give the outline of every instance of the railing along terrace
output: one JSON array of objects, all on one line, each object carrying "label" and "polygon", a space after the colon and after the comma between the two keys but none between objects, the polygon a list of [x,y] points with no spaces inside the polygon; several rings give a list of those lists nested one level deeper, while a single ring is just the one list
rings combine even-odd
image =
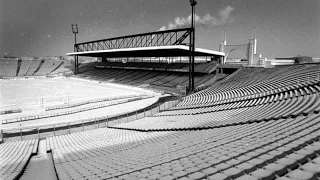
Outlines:
[{"label": "railing along terrace", "polygon": [[177,105],[181,101],[177,100],[168,101],[156,106],[153,106],[139,110],[130,112],[127,112],[119,114],[115,114],[107,116],[91,118],[87,119],[82,119],[74,121],[60,123],[56,123],[16,128],[1,129],[0,138],[0,143],[2,142],[20,140],[32,139],[41,138],[59,135],[67,134],[93,129],[113,126],[115,125],[132,121],[153,115],[160,112]]},{"label": "railing along terrace", "polygon": [[162,31],[153,32],[126,36],[112,38],[100,40],[86,42],[80,43],[75,44],[75,48],[77,52],[93,51],[100,50],[120,49],[125,48],[149,47],[158,46],[178,45],[187,44],[183,41],[191,34],[192,30],[191,28],[186,28],[182,29],[178,29]]}]

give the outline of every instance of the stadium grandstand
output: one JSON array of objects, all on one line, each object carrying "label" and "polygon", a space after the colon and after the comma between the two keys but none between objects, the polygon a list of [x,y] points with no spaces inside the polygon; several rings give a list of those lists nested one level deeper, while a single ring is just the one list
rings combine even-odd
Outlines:
[{"label": "stadium grandstand", "polygon": [[[35,59],[31,58],[27,59],[17,58],[0,58],[0,76],[2,79],[9,78],[17,78],[21,77],[24,78],[29,76],[36,77],[46,77],[65,76],[69,75],[74,74],[74,61],[61,60],[41,59]],[[92,67],[92,63],[82,63],[79,67],[80,72]]]},{"label": "stadium grandstand", "polygon": [[[2,102],[0,107],[1,127],[0,162],[0,179],[125,179],[129,180],[138,179],[226,180],[303,179],[320,180],[320,64],[316,63],[284,65],[265,68],[226,64],[221,64],[225,53],[198,48],[194,49],[195,58],[194,69],[190,67],[188,39],[192,31],[188,28],[154,32],[74,44],[76,51],[67,54],[71,56],[99,57],[101,61],[93,64],[79,64],[76,57],[74,64],[63,61],[0,59],[1,94]],[[194,80],[194,93],[185,95],[190,88],[190,68]]]}]

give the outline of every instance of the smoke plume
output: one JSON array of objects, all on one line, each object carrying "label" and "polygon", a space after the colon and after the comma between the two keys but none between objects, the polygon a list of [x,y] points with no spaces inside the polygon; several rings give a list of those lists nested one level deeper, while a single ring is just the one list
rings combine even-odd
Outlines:
[{"label": "smoke plume", "polygon": [[[207,14],[202,17],[201,17],[196,14],[195,15],[195,25],[199,27],[214,27],[229,23],[232,23],[234,20],[231,15],[231,14],[234,9],[233,7],[229,6],[228,6],[218,12],[218,17],[211,16],[210,14]],[[191,25],[191,13],[189,16],[185,18],[183,17],[176,17],[173,23],[171,22],[169,22],[167,26],[164,26],[159,29],[159,31],[167,30],[172,29],[184,28],[192,26]]]}]

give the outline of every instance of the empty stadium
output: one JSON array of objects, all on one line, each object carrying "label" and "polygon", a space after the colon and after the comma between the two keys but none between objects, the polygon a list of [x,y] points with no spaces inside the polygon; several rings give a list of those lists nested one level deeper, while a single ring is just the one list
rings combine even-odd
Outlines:
[{"label": "empty stadium", "polygon": [[[310,180],[320,179],[320,63],[306,63],[296,62],[289,65],[273,65],[261,63],[256,52],[256,39],[251,40],[245,46],[248,50],[248,61],[234,64],[225,62],[227,54],[222,49],[229,49],[225,42],[219,51],[192,47],[192,35],[194,28],[179,29],[150,32],[78,43],[74,44],[75,51],[67,54],[76,58],[72,61],[49,60],[41,59],[28,60],[4,58],[0,60],[0,120],[1,133],[0,156],[0,179],[72,179],[157,180],[235,180],[271,180],[275,179]],[[78,62],[81,57],[99,58],[97,62],[83,63]]]}]

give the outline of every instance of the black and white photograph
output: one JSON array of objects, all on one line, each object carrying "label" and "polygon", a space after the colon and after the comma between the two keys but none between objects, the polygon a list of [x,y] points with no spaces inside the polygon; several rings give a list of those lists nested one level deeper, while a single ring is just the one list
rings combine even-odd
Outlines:
[{"label": "black and white photograph", "polygon": [[0,0],[0,180],[320,180],[320,0]]}]

